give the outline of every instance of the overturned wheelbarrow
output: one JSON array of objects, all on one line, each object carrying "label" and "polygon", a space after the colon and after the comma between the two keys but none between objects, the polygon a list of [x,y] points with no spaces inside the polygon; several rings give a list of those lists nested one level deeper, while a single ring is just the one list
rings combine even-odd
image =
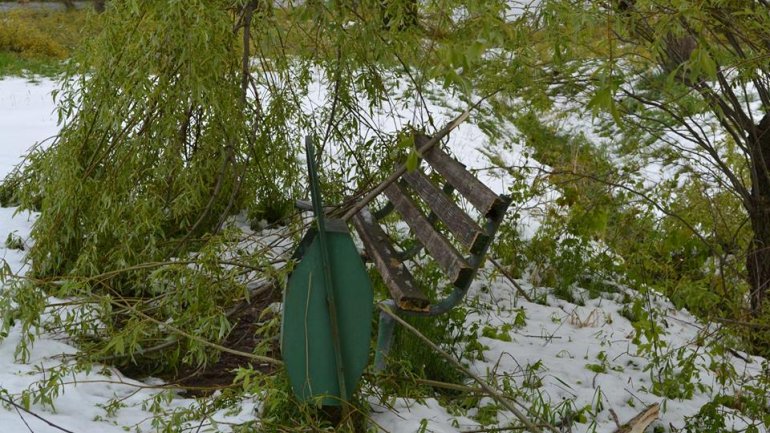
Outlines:
[{"label": "overturned wheelbarrow", "polygon": [[323,210],[312,140],[306,137],[307,161],[315,221],[298,246],[292,257],[298,262],[289,277],[284,297],[281,350],[293,392],[300,401],[313,401],[323,406],[344,406],[350,400],[368,361],[373,309],[373,296],[371,282],[345,222],[339,219],[326,219]]}]

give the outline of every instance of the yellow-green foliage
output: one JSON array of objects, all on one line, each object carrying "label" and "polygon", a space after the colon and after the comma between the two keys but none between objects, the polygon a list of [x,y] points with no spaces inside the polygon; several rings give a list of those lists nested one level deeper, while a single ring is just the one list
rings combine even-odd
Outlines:
[{"label": "yellow-green foliage", "polygon": [[36,58],[45,57],[57,59],[65,58],[84,36],[81,31],[89,14],[85,12],[76,11],[70,12],[33,10],[16,10],[0,14],[0,51],[15,53],[24,58]]}]

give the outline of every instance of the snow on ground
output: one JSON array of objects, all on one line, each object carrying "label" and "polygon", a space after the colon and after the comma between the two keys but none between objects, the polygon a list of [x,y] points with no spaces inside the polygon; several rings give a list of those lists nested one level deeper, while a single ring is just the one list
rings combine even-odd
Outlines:
[{"label": "snow on ground", "polygon": [[[549,305],[528,303],[517,298],[508,281],[483,276],[472,287],[466,328],[477,326],[478,340],[484,347],[481,359],[466,359],[472,371],[499,383],[509,381],[515,391],[532,402],[539,401],[562,413],[583,411],[588,416],[571,431],[612,432],[617,428],[613,414],[623,423],[650,403],[665,403],[665,409],[656,425],[682,427],[685,416],[691,416],[720,389],[716,374],[707,368],[710,359],[694,344],[704,326],[685,311],[676,311],[668,302],[656,298],[654,302],[667,324],[664,339],[668,344],[666,351],[682,348],[696,355],[701,387],[690,400],[665,400],[651,392],[649,356],[641,356],[632,341],[635,331],[631,323],[621,314],[623,291],[588,300],[581,306],[548,297]],[[125,430],[153,431],[150,412],[142,407],[158,390],[144,383],[124,377],[114,370],[94,368],[93,372],[64,377],[64,393],[55,398],[55,413],[35,403],[30,409],[52,423],[74,432],[116,432]],[[6,79],[0,82],[0,176],[4,176],[31,145],[56,133],[56,124],[50,92],[56,85],[46,80],[33,84],[21,79]],[[370,396],[372,422],[385,432],[455,432],[479,429],[476,415],[493,401],[485,397],[476,408],[461,415],[441,406],[437,400],[429,398],[420,402],[399,397],[385,408]],[[46,376],[51,367],[59,363],[59,355],[76,353],[76,348],[44,335],[38,340],[27,363],[15,362],[14,351],[20,336],[16,327],[0,345],[0,389],[12,394],[21,392]],[[466,124],[451,136],[450,148],[469,166],[479,168],[487,164],[478,150],[490,142],[478,126]],[[31,431],[36,433],[59,432],[58,428],[10,407],[0,408],[0,432]],[[14,213],[14,209],[0,208],[0,241],[12,233],[27,242],[35,215]],[[376,121],[391,131],[422,115],[402,109]],[[748,363],[729,355],[725,359],[738,371],[748,375],[759,374],[763,360],[752,357]],[[23,252],[1,245],[0,256],[17,272],[22,272]],[[243,402],[243,410],[228,421],[241,422],[255,417],[258,401]],[[457,114],[455,110],[436,105],[428,107],[439,125]],[[499,192],[505,192],[510,185],[491,174],[482,171],[483,179]],[[109,417],[104,406],[119,397],[125,406]],[[172,409],[193,405],[193,400],[174,397],[167,403]],[[498,426],[505,427],[514,418],[501,410],[497,415]],[[521,157],[521,149],[515,148],[508,153],[512,162]],[[528,292],[546,290],[518,281]],[[527,317],[521,327],[511,327],[523,315]],[[208,431],[214,427],[205,422],[201,431]],[[484,327],[494,330],[484,336]],[[532,409],[544,409],[535,402]]]},{"label": "snow on ground", "polygon": [[[637,331],[621,312],[626,305],[615,300],[623,297],[623,293],[607,294],[588,301],[582,306],[549,297],[549,306],[530,303],[516,298],[510,284],[499,277],[475,282],[469,295],[476,311],[468,315],[466,325],[479,324],[478,339],[485,347],[483,359],[470,361],[471,370],[478,375],[500,384],[504,379],[510,380],[516,390],[537,408],[539,400],[548,404],[554,413],[565,414],[587,408],[588,417],[585,422],[574,424],[572,432],[612,433],[618,428],[615,417],[622,423],[628,421],[649,405],[657,403],[662,407],[660,418],[653,426],[682,428],[686,417],[691,417],[723,389],[718,380],[718,373],[709,370],[710,362],[723,360],[747,378],[762,374],[764,359],[742,355],[750,362],[728,355],[723,358],[709,356],[696,343],[704,328],[694,317],[684,310],[677,310],[663,297],[654,297],[652,303],[661,314],[660,320],[666,323],[664,341],[667,345],[660,352],[673,354],[681,348],[686,356],[695,356],[699,378],[694,383],[696,389],[691,399],[668,399],[651,393],[650,355],[641,356],[632,340]],[[463,416],[452,415],[430,398],[424,402],[398,399],[395,411],[389,412],[375,406],[374,421],[384,427],[400,426],[403,431],[417,431],[427,421],[427,432],[448,433],[479,428],[473,410]],[[505,427],[516,420],[511,414],[501,411],[496,416],[500,426]],[[527,324],[509,330],[503,327],[515,323],[522,310]],[[481,335],[485,326],[495,328],[496,335],[489,337]],[[533,287],[522,280],[517,282],[531,294]],[[478,408],[495,403],[486,397]],[[476,386],[469,379],[467,386]],[[766,426],[758,431],[768,431]]]},{"label": "snow on ground", "polygon": [[[45,80],[36,84],[22,78],[5,78],[0,81],[0,179],[4,178],[22,159],[30,147],[55,135],[58,131],[51,92],[56,86],[52,81]],[[8,235],[12,234],[26,240],[35,216],[24,212],[14,216],[15,208],[0,208],[0,260],[5,260],[10,266],[13,272],[21,272],[24,252],[6,248],[5,241]]]},{"label": "snow on ground", "polygon": [[22,78],[6,78],[0,80],[0,178],[4,177],[20,160],[30,147],[55,135],[58,130],[51,91],[55,89],[55,83],[49,80],[44,80],[34,83]]}]

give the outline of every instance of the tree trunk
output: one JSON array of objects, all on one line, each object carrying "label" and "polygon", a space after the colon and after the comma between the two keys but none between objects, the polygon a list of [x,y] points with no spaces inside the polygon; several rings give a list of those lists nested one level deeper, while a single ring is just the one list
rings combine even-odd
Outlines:
[{"label": "tree trunk", "polygon": [[748,277],[751,288],[751,303],[752,315],[756,317],[762,312],[764,301],[770,291],[770,112],[763,117],[763,118],[755,130],[754,138],[750,144],[752,153],[751,158],[751,173],[752,181],[751,202],[749,212],[750,221],[753,232],[753,237],[749,246],[747,257],[747,267]]}]

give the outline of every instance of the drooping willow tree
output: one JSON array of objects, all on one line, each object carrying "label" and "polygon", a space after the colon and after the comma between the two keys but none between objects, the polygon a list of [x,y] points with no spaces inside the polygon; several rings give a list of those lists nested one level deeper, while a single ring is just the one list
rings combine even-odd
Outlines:
[{"label": "drooping willow tree", "polygon": [[[100,356],[124,355],[136,361],[148,346],[169,349],[153,364],[175,369],[183,352],[195,353],[184,362],[205,363],[209,351],[194,338],[178,338],[169,346],[160,323],[171,317],[177,329],[206,341],[221,341],[231,327],[224,313],[244,296],[243,270],[272,272],[265,254],[253,252],[240,257],[241,265],[220,266],[228,238],[227,219],[245,210],[251,217],[278,221],[289,212],[293,198],[301,197],[302,164],[300,146],[304,133],[315,134],[324,147],[337,143],[337,153],[324,153],[337,170],[326,170],[325,189],[331,200],[339,200],[385,175],[399,135],[375,130],[371,123],[372,113],[407,95],[423,111],[425,88],[442,88],[471,101],[473,95],[513,88],[533,78],[524,69],[525,61],[511,53],[525,45],[515,22],[507,18],[505,0],[471,2],[438,0],[418,4],[410,0],[347,2],[304,2],[280,5],[261,0],[210,0],[172,1],[138,0],[108,3],[107,11],[98,16],[102,32],[83,46],[70,61],[57,96],[62,130],[51,147],[33,152],[27,164],[4,183],[5,193],[25,208],[41,211],[33,230],[34,245],[29,254],[35,285],[57,295],[85,299],[91,308],[100,304],[101,322],[60,324]],[[6,314],[6,328],[18,317],[34,318],[43,293],[21,287],[6,291],[7,307],[30,310]],[[504,80],[496,77],[500,70],[508,71]]]},{"label": "drooping willow tree", "polygon": [[[27,165],[5,182],[22,207],[41,211],[31,233],[36,245],[28,252],[35,284],[50,293],[82,299],[85,303],[100,305],[100,321],[77,326],[70,320],[62,324],[76,339],[96,345],[96,352],[129,353],[163,339],[154,317],[176,317],[181,328],[192,327],[201,338],[215,341],[228,333],[229,322],[217,319],[244,294],[233,270],[224,270],[215,263],[226,237],[223,230],[227,218],[243,210],[279,209],[295,191],[297,160],[289,140],[291,111],[280,102],[284,90],[277,87],[273,101],[266,103],[246,93],[242,56],[243,50],[241,4],[227,1],[160,2],[113,2],[108,12],[99,16],[104,31],[84,45],[70,62],[56,96],[62,129],[51,147],[33,152]],[[20,309],[41,307],[27,298],[38,292],[20,285],[5,296],[15,296]],[[192,350],[180,340],[163,363]],[[202,349],[189,362],[203,362],[208,356]],[[4,315],[7,327],[23,311]],[[256,255],[247,258],[256,269],[264,258]],[[116,346],[108,342],[115,336],[126,342]],[[140,312],[153,304],[152,316]]]},{"label": "drooping willow tree", "polygon": [[[28,169],[34,173],[35,182],[28,184],[21,197],[38,197],[42,213],[33,231],[37,246],[31,252],[34,273],[41,277],[109,270],[141,260],[158,260],[185,249],[184,244],[221,224],[225,214],[244,205],[244,194],[253,190],[253,185],[274,178],[277,185],[291,177],[291,165],[252,158],[264,143],[255,139],[253,119],[248,118],[240,87],[240,66],[235,55],[237,40],[233,34],[231,14],[225,9],[192,3],[176,8],[150,2],[133,11],[130,4],[116,4],[107,16],[103,33],[73,63],[58,95],[63,126],[55,145],[37,155]],[[274,151],[281,149],[284,162],[288,151],[275,144]],[[250,165],[258,166],[260,170],[246,170]]]}]

